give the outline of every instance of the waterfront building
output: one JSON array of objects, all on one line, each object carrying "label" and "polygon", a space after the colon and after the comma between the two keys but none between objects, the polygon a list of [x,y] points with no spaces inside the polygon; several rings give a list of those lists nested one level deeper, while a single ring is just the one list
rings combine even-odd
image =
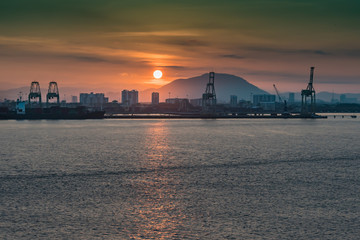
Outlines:
[{"label": "waterfront building", "polygon": [[232,107],[236,107],[237,105],[237,96],[235,95],[231,95],[230,98],[230,106]]},{"label": "waterfront building", "polygon": [[202,98],[198,98],[196,99],[190,99],[190,104],[194,106],[201,107],[202,105]]},{"label": "waterfront building", "polygon": [[78,101],[78,97],[76,96],[71,96],[72,103],[77,103]]},{"label": "waterfront building", "polygon": [[171,104],[176,104],[184,102],[189,103],[189,100],[186,98],[169,98],[165,100],[166,103]]},{"label": "waterfront building", "polygon": [[[105,103],[107,103],[108,99],[109,98],[105,98],[104,93],[96,93],[90,92],[92,93],[80,93],[80,102],[82,105],[89,106],[101,106]],[[72,100],[74,100],[73,98]]]},{"label": "waterfront building", "polygon": [[275,103],[276,96],[275,95],[267,94],[260,94],[258,95],[253,95],[253,105],[255,106],[259,106],[261,102],[262,103]]},{"label": "waterfront building", "polygon": [[126,106],[132,106],[137,104],[138,102],[138,92],[137,90],[133,90],[129,91],[130,90],[123,90],[122,93],[122,104]]},{"label": "waterfront building", "polygon": [[291,92],[289,94],[289,98],[288,102],[290,103],[294,103],[295,101],[295,93]]},{"label": "waterfront building", "polygon": [[152,104],[154,105],[158,105],[159,103],[159,93],[157,92],[153,92],[152,95]]}]

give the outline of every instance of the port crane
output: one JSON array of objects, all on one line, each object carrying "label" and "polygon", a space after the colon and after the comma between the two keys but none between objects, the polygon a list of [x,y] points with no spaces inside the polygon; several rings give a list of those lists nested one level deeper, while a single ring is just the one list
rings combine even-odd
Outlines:
[{"label": "port crane", "polygon": [[61,103],[60,102],[59,96],[59,92],[57,82],[50,82],[49,84],[47,96],[46,103],[49,104],[49,100],[55,98],[57,99],[57,104]]},{"label": "port crane", "polygon": [[203,110],[205,110],[206,111],[211,109],[211,110],[215,111],[216,99],[215,87],[214,84],[215,74],[214,72],[210,72],[209,75],[209,81],[207,84],[205,93],[202,96],[202,100]]},{"label": "port crane", "polygon": [[[302,101],[301,109],[301,113],[304,115],[310,115],[308,114],[315,115],[315,107],[316,103],[315,90],[313,87],[313,81],[314,71],[314,67],[311,67],[310,70],[310,79],[307,88],[301,91]],[[310,98],[310,108],[309,110],[308,102],[308,98]]]},{"label": "port crane", "polygon": [[42,103],[41,97],[41,93],[40,86],[39,82],[35,81],[34,80],[31,84],[30,88],[30,92],[28,96],[28,101],[30,105],[32,99],[38,99],[40,107]]},{"label": "port crane", "polygon": [[284,104],[284,113],[288,113],[287,105],[287,101],[284,99],[282,99],[279,93],[278,89],[277,89],[275,84],[273,84],[273,86],[279,99],[279,102],[283,102]]}]

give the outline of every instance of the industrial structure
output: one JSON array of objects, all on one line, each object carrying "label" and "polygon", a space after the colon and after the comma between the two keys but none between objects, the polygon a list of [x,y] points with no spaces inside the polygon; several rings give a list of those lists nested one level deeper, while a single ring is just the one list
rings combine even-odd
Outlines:
[{"label": "industrial structure", "polygon": [[287,108],[287,101],[280,96],[278,89],[277,89],[275,84],[273,84],[273,86],[278,97],[279,101],[279,102],[283,102],[284,104],[284,113],[287,113],[288,109]]},{"label": "industrial structure", "polygon": [[[313,83],[314,67],[311,67],[310,70],[310,79],[307,88],[301,91],[302,100],[301,105],[301,114],[304,115],[315,115],[316,95],[315,90],[313,87]],[[310,104],[309,101],[309,97],[310,99]]]},{"label": "industrial structure", "polygon": [[48,104],[50,99],[56,98],[57,100],[57,104],[59,104],[60,103],[59,92],[57,84],[57,82],[50,82],[49,84],[48,91],[46,99],[46,103]]},{"label": "industrial structure", "polygon": [[215,77],[215,73],[214,72],[210,72],[209,75],[209,81],[207,84],[205,93],[202,95],[202,99],[203,111],[215,111],[216,101],[216,96],[214,82]]},{"label": "industrial structure", "polygon": [[40,86],[39,82],[35,81],[34,80],[31,84],[30,88],[30,92],[28,96],[28,101],[30,104],[32,99],[37,99],[38,97],[38,99],[40,106],[42,102],[41,97],[41,93]]}]

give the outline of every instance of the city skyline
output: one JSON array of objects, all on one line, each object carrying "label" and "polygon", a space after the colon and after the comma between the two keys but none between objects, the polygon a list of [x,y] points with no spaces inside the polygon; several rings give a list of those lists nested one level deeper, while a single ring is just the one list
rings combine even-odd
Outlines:
[{"label": "city skyline", "polygon": [[[309,77],[309,66],[315,66],[315,84],[318,91],[358,93],[360,89],[359,77],[360,49],[358,45],[360,33],[356,24],[359,20],[360,3],[356,1],[240,1],[226,1],[222,3],[215,1],[150,1],[138,1],[75,1],[53,1],[49,2],[37,1],[5,1],[0,3],[0,50],[0,74],[1,90],[26,86],[32,81],[44,82],[57,81],[62,88],[82,88],[106,91],[120,91],[124,89],[136,89],[140,91],[150,88],[157,88],[176,79],[193,77],[211,71],[236,75],[271,93],[274,82],[284,91],[300,91],[305,88]],[[153,76],[153,71],[160,69],[163,73],[163,77],[156,80]]]}]

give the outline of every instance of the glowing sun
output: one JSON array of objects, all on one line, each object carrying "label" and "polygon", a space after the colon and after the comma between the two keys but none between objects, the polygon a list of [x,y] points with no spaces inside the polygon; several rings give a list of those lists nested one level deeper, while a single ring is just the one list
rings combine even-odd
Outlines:
[{"label": "glowing sun", "polygon": [[153,74],[154,78],[159,79],[161,78],[163,74],[162,71],[158,70],[154,71]]}]

